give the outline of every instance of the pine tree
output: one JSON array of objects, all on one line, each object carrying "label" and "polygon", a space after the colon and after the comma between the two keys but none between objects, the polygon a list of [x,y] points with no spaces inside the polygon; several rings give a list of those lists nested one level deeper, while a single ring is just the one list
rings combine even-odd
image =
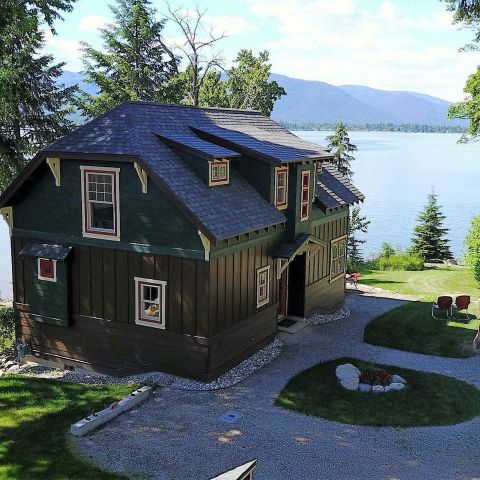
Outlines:
[{"label": "pine tree", "polygon": [[181,82],[171,82],[172,78],[178,73],[177,60],[165,46],[162,39],[162,33],[166,19],[156,20],[156,10],[152,8],[150,0],[116,0],[116,6],[110,7],[116,22],[100,30],[104,45],[104,51],[97,50],[88,44],[83,42],[83,58],[85,66],[85,78],[87,82],[95,84],[99,87],[99,95],[91,96],[84,92],[78,102],[78,106],[86,117],[95,117],[128,100],[136,100],[162,102],[176,102],[180,100],[177,88]]},{"label": "pine tree", "polygon": [[349,261],[355,263],[361,263],[364,261],[360,247],[363,244],[367,242],[358,238],[355,234],[362,233],[367,233],[369,224],[371,223],[366,217],[361,215],[361,211],[359,206],[354,206],[351,210],[349,220],[348,229],[347,252]]},{"label": "pine tree", "polygon": [[63,63],[54,64],[52,56],[39,53],[44,43],[44,33],[41,27],[43,20],[48,24],[59,17],[59,10],[69,10],[71,2],[58,0],[29,1],[31,2],[6,1],[2,6],[2,13],[9,21],[0,23],[0,191],[4,190],[14,177],[40,148],[67,133],[74,126],[67,118],[72,109],[68,107],[73,97],[75,87],[66,88],[56,83],[62,72]]},{"label": "pine tree", "polygon": [[452,254],[448,245],[448,240],[446,236],[448,229],[443,227],[443,222],[446,218],[441,212],[438,202],[438,197],[433,191],[428,196],[427,204],[417,218],[417,224],[414,229],[414,235],[412,239],[412,252],[417,253],[426,261],[452,259]]},{"label": "pine tree", "polygon": [[345,125],[343,122],[339,122],[336,126],[336,130],[334,134],[327,137],[327,141],[329,142],[328,147],[333,150],[334,158],[332,162],[344,176],[350,179],[353,175],[351,168],[351,164],[355,158],[349,153],[356,151],[357,147],[353,144],[350,143],[350,139]]}]

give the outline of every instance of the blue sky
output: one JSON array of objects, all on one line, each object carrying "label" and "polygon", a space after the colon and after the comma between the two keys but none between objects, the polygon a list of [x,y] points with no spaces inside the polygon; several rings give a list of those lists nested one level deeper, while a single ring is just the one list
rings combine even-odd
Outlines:
[{"label": "blue sky", "polygon": [[[451,24],[452,14],[445,10],[445,4],[437,0],[213,0],[183,1],[171,0],[172,7],[192,8],[198,5],[207,11],[206,21],[218,32],[224,32],[229,36],[221,42],[222,54],[228,67],[241,47],[257,51],[269,49],[274,72],[298,78],[323,81],[336,85],[359,84],[389,90],[411,90],[429,94],[453,101],[463,99],[462,89],[468,76],[480,62],[480,52],[459,53],[458,49],[472,38],[472,33]],[[110,0],[78,0],[72,13],[65,14],[65,21],[56,23],[57,37],[47,33],[46,51],[53,54],[57,60],[66,62],[66,69],[79,72],[82,68],[78,42],[85,41],[97,47],[102,46],[98,29],[113,19],[109,8]],[[179,34],[172,25],[165,29],[165,35],[174,40]],[[152,0],[153,5],[161,12],[167,11],[163,0]]]}]

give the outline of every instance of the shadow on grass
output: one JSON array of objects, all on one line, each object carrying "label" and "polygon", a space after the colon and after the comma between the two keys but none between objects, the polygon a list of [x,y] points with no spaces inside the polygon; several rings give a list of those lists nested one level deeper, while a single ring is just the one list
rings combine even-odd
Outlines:
[{"label": "shadow on grass", "polygon": [[70,425],[77,420],[112,403],[131,391],[133,387],[119,386],[89,386],[56,382],[51,380],[29,378],[18,376],[7,376],[0,379],[0,478],[20,480],[27,479],[51,480],[60,479],[78,479],[93,478],[101,480],[123,479],[123,476],[104,472],[77,456],[68,449],[67,431]]},{"label": "shadow on grass", "polygon": [[432,319],[430,302],[408,302],[408,303],[391,310],[373,320],[364,329],[364,341],[368,343],[406,351],[452,358],[466,358],[474,355],[472,344],[478,321],[475,319],[452,322],[445,314]]}]

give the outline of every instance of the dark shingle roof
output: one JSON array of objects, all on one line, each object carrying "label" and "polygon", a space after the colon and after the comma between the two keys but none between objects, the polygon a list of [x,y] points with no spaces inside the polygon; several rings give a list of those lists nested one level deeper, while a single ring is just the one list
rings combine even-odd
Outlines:
[{"label": "dark shingle roof", "polygon": [[350,205],[364,200],[364,196],[349,180],[339,173],[335,166],[328,163],[324,163],[321,170],[317,176],[317,181],[316,198],[323,208],[327,209],[345,205]]},{"label": "dark shingle roof", "polygon": [[200,138],[192,132],[191,133],[173,134],[166,134],[162,135],[158,134],[158,137],[166,144],[174,148],[193,153],[196,155],[210,159],[240,157],[239,153],[234,151],[206,141]]},{"label": "dark shingle roof", "polygon": [[216,126],[192,127],[198,134],[214,141],[222,142],[230,148],[236,149],[242,153],[273,164],[278,164],[292,162],[296,162],[308,159],[320,159],[326,157],[331,157],[328,151],[318,145],[303,140],[286,130],[278,131],[271,129],[267,129],[246,125],[241,125],[237,126],[233,126],[234,129],[225,128]]},{"label": "dark shingle roof", "polygon": [[[208,157],[231,156],[237,153],[248,155],[273,164],[316,158],[328,159],[332,156],[320,146],[301,139],[257,111],[195,107],[137,102],[126,102],[103,115],[80,127],[71,134],[60,139],[42,150],[43,155],[81,154],[94,155],[100,154],[133,156],[142,162],[152,179],[178,200],[181,208],[197,222],[206,235],[217,240],[223,239],[286,221],[286,217],[272,205],[268,203],[246,179],[231,166],[230,185],[223,187],[208,187],[179,156],[174,149],[183,146]],[[354,187],[337,178],[330,169],[320,175],[317,196],[319,202],[329,208],[345,202],[355,201],[351,195],[357,195]]]},{"label": "dark shingle roof", "polygon": [[150,171],[163,186],[170,191],[199,222],[210,236],[219,240],[269,226],[286,222],[286,217],[272,205],[267,202],[232,166],[229,187],[208,187],[179,156],[158,137],[171,137],[181,135],[191,138],[194,134],[190,126],[206,126],[219,124],[232,127],[236,125],[250,124],[291,135],[289,132],[258,112],[252,111],[204,108],[136,102],[127,102],[88,123],[44,149],[42,153],[59,155],[63,153],[104,154],[120,154],[140,157]]},{"label": "dark shingle roof", "polygon": [[51,244],[28,244],[20,251],[20,255],[29,256],[39,258],[46,258],[54,260],[65,260],[73,247],[68,246],[64,246]]}]

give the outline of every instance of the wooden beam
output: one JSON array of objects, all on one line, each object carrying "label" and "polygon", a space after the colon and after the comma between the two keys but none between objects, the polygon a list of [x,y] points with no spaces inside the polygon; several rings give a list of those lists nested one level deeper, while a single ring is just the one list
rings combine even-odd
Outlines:
[{"label": "wooden beam", "polygon": [[141,183],[142,187],[142,193],[147,193],[148,177],[147,172],[136,162],[134,162],[134,166]]},{"label": "wooden beam", "polygon": [[55,184],[57,187],[61,185],[60,161],[60,158],[47,158],[46,161],[50,168],[55,179]]},{"label": "wooden beam", "polygon": [[13,210],[12,206],[10,206],[6,207],[0,208],[0,213],[9,227],[10,235],[12,234],[13,224]]},{"label": "wooden beam", "polygon": [[205,252],[205,257],[204,257],[206,261],[209,261],[210,259],[211,243],[209,239],[199,230],[198,233],[199,236],[204,248]]}]

